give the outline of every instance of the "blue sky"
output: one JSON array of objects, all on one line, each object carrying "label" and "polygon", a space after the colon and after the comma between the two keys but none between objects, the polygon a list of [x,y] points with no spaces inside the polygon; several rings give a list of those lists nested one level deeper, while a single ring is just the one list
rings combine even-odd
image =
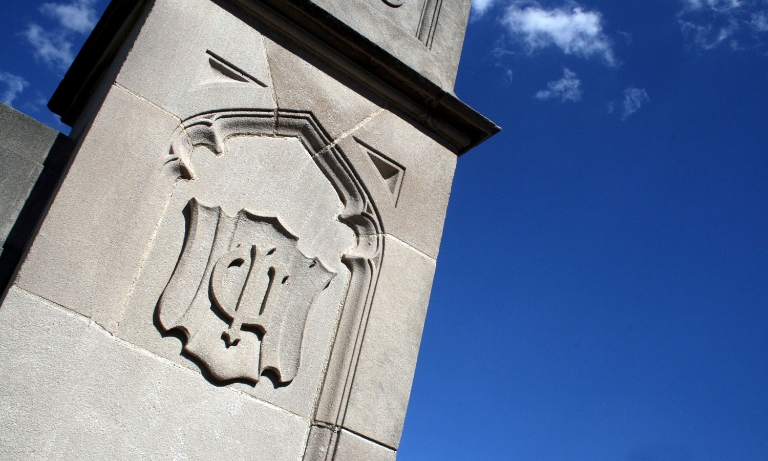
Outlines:
[{"label": "blue sky", "polygon": [[[568,1],[475,1],[455,93],[505,129],[459,161],[399,460],[644,461],[768,461],[768,0]],[[4,0],[0,7],[0,99],[44,122],[65,130],[44,106],[107,1],[47,3],[27,0]]]}]

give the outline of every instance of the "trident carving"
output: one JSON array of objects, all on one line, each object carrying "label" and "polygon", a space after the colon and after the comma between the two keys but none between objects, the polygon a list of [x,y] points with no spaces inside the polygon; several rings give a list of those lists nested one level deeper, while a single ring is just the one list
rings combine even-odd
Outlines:
[{"label": "trident carving", "polygon": [[[202,362],[215,377],[222,380],[243,379],[258,381],[262,371],[269,369],[278,374],[280,383],[290,382],[298,372],[304,328],[310,306],[319,293],[327,287],[335,275],[316,259],[306,257],[297,248],[298,238],[286,229],[277,218],[257,216],[243,210],[234,217],[227,216],[219,207],[206,207],[193,198],[189,204],[189,225],[184,248],[174,273],[158,303],[158,317],[165,330],[180,329],[187,337],[184,349]],[[216,312],[226,319],[226,324]]]}]

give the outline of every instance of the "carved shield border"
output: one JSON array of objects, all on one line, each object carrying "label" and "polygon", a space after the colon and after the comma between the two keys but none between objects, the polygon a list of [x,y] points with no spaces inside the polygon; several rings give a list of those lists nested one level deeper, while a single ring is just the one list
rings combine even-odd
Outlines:
[{"label": "carved shield border", "polygon": [[316,165],[333,186],[344,206],[338,219],[354,231],[358,244],[341,258],[350,271],[350,279],[318,399],[304,460],[326,459],[326,455],[333,457],[336,436],[343,422],[378,278],[384,251],[383,225],[374,202],[348,159],[310,112],[285,110],[222,110],[195,115],[183,121],[172,136],[170,156],[166,163],[175,170],[179,179],[195,179],[195,173],[189,159],[195,147],[206,146],[219,156],[224,152],[226,139],[236,136],[263,136],[298,139],[311,155]]}]

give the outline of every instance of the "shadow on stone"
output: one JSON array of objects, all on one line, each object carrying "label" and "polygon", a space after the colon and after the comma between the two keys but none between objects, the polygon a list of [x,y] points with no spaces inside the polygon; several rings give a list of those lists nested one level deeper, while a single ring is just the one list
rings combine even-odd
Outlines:
[{"label": "shadow on stone", "polygon": [[[182,349],[181,356],[195,364],[204,378],[211,384],[217,387],[225,387],[229,385],[238,383],[246,385],[251,387],[255,387],[257,383],[247,379],[218,380],[208,370],[203,362],[194,356]],[[161,334],[163,338],[177,338],[183,346],[187,341],[187,337],[184,332],[177,328],[166,331],[159,320],[157,305],[153,314],[153,324]],[[271,370],[267,369],[262,372],[261,378],[269,381],[275,389],[287,387],[291,383],[280,383],[279,376]],[[260,341],[262,338],[261,333],[250,329],[244,328],[245,331],[250,331],[257,335]],[[226,320],[214,309],[211,310],[224,321]]]},{"label": "shadow on stone", "polygon": [[74,141],[66,135],[59,134],[54,142],[43,163],[43,168],[18,215],[3,245],[0,255],[0,290],[2,294],[1,302],[10,283],[13,279],[21,258],[27,247],[34,237],[47,211],[74,150]]}]

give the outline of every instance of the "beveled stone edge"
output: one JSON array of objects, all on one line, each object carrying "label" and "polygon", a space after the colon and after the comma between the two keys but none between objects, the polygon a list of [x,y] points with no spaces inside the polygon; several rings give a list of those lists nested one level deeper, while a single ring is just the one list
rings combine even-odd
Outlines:
[{"label": "beveled stone edge", "polygon": [[[279,35],[295,43],[322,61],[418,122],[438,136],[460,156],[500,131],[500,127],[445,90],[309,0],[211,0],[219,3],[226,2],[244,11]],[[113,0],[110,4],[50,100],[48,108],[62,117],[62,122],[72,126],[84,110],[85,106],[144,10],[151,0]]]}]

